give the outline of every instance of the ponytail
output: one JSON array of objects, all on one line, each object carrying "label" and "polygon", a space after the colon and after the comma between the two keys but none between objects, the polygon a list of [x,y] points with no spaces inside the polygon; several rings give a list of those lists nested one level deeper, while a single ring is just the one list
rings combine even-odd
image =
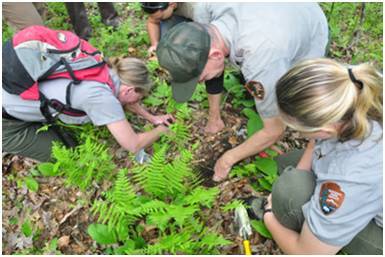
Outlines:
[{"label": "ponytail", "polygon": [[369,133],[370,125],[370,120],[374,120],[380,123],[381,127],[383,122],[382,88],[383,84],[382,79],[382,75],[376,71],[374,67],[366,63],[355,66],[351,68],[351,73],[357,81],[362,83],[362,88],[350,78],[350,83],[358,88],[356,100],[353,104],[352,117],[347,121],[345,117],[346,122],[343,130],[341,134],[341,138],[347,138],[345,139],[353,138],[362,139]]},{"label": "ponytail", "polygon": [[364,139],[369,133],[371,120],[378,121],[382,126],[382,75],[375,70],[370,64],[363,64],[356,66],[350,68],[350,73],[347,67],[331,59],[322,58],[320,59],[306,60],[292,67],[277,83],[276,91],[278,103],[283,119],[287,124],[295,129],[306,132],[313,132],[333,123],[342,122],[342,128],[338,136],[340,141],[345,141],[351,139]]}]

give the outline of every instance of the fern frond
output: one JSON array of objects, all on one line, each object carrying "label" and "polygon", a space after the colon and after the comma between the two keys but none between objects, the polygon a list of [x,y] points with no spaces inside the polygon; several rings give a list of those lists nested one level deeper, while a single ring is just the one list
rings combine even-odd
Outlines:
[{"label": "fern frond", "polygon": [[112,160],[112,156],[108,153],[105,146],[97,142],[93,142],[90,137],[87,137],[84,144],[79,145],[74,149],[67,149],[61,145],[54,143],[52,151],[53,157],[58,165],[59,174],[66,176],[66,184],[78,186],[82,190],[84,190],[90,186],[93,181],[99,182],[100,181],[111,173],[115,166]]},{"label": "fern frond", "polygon": [[146,192],[156,197],[162,198],[166,195],[168,184],[163,172],[166,165],[166,152],[169,146],[165,145],[158,151],[154,153],[152,158],[150,164],[145,165],[145,169],[134,170],[134,175],[133,177],[135,182],[139,184]]},{"label": "fern frond", "polygon": [[189,194],[189,195],[184,198],[184,203],[189,205],[193,205],[197,204],[208,207],[211,207],[217,195],[219,194],[220,190],[216,187],[211,188],[207,189],[201,186],[200,186],[196,188]]},{"label": "fern frond", "polygon": [[170,216],[175,219],[175,223],[180,227],[182,227],[186,219],[187,219],[191,218],[194,214],[194,213],[198,211],[200,209],[196,206],[192,206],[174,205],[170,205],[170,206],[167,211]]},{"label": "fern frond", "polygon": [[126,175],[127,174],[127,170],[125,169],[121,169],[117,175],[117,176],[113,190],[111,195],[110,193],[107,199],[111,201],[111,202],[124,207],[130,205],[137,197],[137,196],[133,188]]}]

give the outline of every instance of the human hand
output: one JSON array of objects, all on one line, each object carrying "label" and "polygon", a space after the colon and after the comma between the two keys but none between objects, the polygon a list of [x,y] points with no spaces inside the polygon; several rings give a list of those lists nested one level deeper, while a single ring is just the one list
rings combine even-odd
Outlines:
[{"label": "human hand", "polygon": [[174,122],[175,122],[175,118],[170,114],[165,114],[167,115],[161,115],[157,116],[153,115],[150,120],[151,123],[155,125],[158,125],[163,124],[168,127],[169,126]]},{"label": "human hand", "polygon": [[215,166],[214,167],[214,175],[212,179],[217,182],[224,180],[227,176],[231,169],[234,163],[231,157],[230,158],[231,155],[227,152],[219,158],[216,162]]},{"label": "human hand", "polygon": [[219,118],[220,119],[211,119],[209,118],[205,128],[205,132],[208,133],[213,134],[217,133],[222,130],[225,126],[223,120]]},{"label": "human hand", "polygon": [[155,53],[157,46],[158,45],[153,45],[149,47],[148,50],[148,54],[151,55],[155,54]]},{"label": "human hand", "polygon": [[267,209],[272,209],[272,194],[270,193],[267,199],[267,202],[265,206],[264,207],[265,211]]}]

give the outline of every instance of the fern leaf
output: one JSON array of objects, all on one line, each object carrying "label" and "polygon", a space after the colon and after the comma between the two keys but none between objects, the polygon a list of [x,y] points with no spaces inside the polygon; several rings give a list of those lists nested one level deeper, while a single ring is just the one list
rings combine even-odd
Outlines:
[{"label": "fern leaf", "polygon": [[211,207],[216,197],[220,191],[217,187],[212,187],[214,188],[207,189],[201,186],[200,186],[196,188],[187,196],[184,199],[185,204],[192,205],[199,204],[203,206],[210,207]]}]

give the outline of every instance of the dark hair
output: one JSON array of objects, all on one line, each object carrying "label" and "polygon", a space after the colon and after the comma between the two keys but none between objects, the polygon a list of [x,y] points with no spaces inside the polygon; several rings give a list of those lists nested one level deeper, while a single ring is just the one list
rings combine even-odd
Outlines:
[{"label": "dark hair", "polygon": [[168,8],[169,4],[168,2],[141,2],[140,4],[143,11],[149,14],[155,13],[156,11],[161,10],[166,10],[164,9]]}]

